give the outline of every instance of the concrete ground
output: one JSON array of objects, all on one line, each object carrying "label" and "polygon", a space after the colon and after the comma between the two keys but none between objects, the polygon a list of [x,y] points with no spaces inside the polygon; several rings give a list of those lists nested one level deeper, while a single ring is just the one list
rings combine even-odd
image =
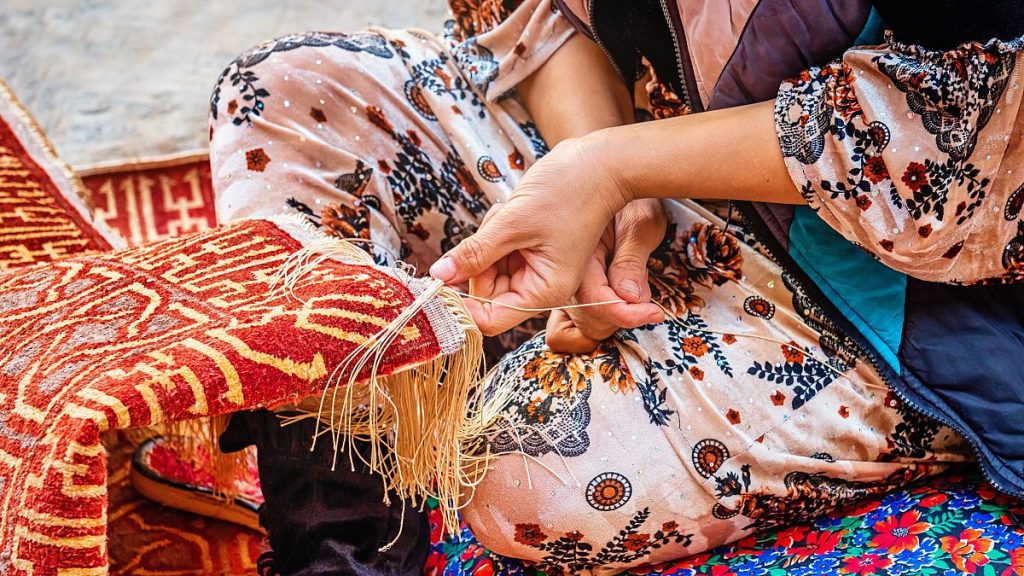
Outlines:
[{"label": "concrete ground", "polygon": [[0,10],[0,79],[7,82],[48,134],[64,160],[75,166],[206,148],[208,95],[220,71],[239,53],[254,44],[282,34],[309,30],[350,31],[372,24],[394,27],[417,26],[438,32],[447,9],[443,0],[175,0],[156,2],[146,0],[3,0]]}]

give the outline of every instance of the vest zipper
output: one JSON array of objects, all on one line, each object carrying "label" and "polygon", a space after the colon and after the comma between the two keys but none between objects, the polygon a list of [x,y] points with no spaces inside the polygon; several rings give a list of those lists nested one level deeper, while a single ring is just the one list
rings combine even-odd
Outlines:
[{"label": "vest zipper", "polygon": [[[677,26],[676,19],[668,2],[672,2],[678,13],[678,6],[674,4],[676,0],[660,0],[663,14],[673,40],[673,47],[679,78],[679,86],[683,93],[678,95],[689,107],[692,112],[700,112],[705,109],[700,101],[698,92],[695,84],[691,85],[691,80],[695,80],[686,44],[685,31],[680,29],[682,25]],[[687,53],[683,54],[684,49]]]},{"label": "vest zipper", "polygon": [[988,482],[1001,492],[1018,497],[1022,495],[1022,490],[1010,490],[1001,482],[995,479],[983,463],[985,458],[975,437],[957,423],[947,417],[919,404],[908,396],[904,390],[902,380],[895,375],[891,366],[883,360],[879,359],[874,348],[859,331],[833,306],[831,302],[809,278],[781,246],[778,240],[767,227],[757,210],[748,202],[733,202],[750,224],[753,234],[761,243],[766,252],[775,260],[783,270],[790,272],[797,284],[813,299],[844,334],[852,338],[861,350],[866,353],[867,361],[881,377],[886,386],[903,402],[913,410],[954,430],[967,440],[973,451],[982,474]]},{"label": "vest zipper", "polygon": [[588,0],[587,5],[587,13],[590,24],[590,29],[592,38],[602,51],[617,73],[627,86],[630,92],[631,98],[634,90],[632,85],[634,78],[626,78],[623,72],[614,58],[601,39],[597,31],[596,24],[594,17],[594,7],[596,0]]}]

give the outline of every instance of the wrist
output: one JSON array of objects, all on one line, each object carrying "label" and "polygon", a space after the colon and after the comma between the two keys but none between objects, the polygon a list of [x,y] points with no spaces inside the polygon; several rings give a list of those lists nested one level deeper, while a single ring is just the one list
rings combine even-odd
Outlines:
[{"label": "wrist", "polygon": [[596,187],[607,197],[603,199],[616,213],[632,201],[639,198],[637,191],[639,187],[633,182],[634,178],[628,167],[629,161],[624,156],[626,147],[622,141],[622,137],[625,127],[614,127],[596,131],[579,139],[582,156],[587,159],[587,165],[594,169],[593,178],[602,185]]}]

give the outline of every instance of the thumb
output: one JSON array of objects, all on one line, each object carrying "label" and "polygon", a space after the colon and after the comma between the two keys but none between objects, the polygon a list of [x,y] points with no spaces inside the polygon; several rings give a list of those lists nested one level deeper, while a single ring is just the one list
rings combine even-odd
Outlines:
[{"label": "thumb", "polygon": [[647,274],[647,261],[654,247],[637,233],[628,233],[617,236],[614,255],[608,270],[608,281],[610,286],[620,298],[629,303],[643,302],[649,298],[650,291]]},{"label": "thumb", "polygon": [[499,260],[514,250],[508,241],[507,227],[503,224],[501,216],[496,214],[486,221],[475,234],[463,240],[430,267],[429,272],[431,276],[449,285],[464,282],[481,274]]}]

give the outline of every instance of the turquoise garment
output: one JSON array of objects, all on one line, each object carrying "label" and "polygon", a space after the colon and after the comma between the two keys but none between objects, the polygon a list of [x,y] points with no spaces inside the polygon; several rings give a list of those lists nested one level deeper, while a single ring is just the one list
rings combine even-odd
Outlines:
[{"label": "turquoise garment", "polygon": [[849,321],[854,324],[878,351],[883,358],[899,373],[900,363],[897,357],[903,331],[907,279],[905,275],[889,268],[876,260],[872,256],[844,238],[829,226],[809,207],[801,206],[796,208],[789,232],[790,244],[789,252],[796,262]]},{"label": "turquoise garment", "polygon": [[[796,208],[789,232],[790,254],[846,318],[858,328],[896,372],[900,373],[900,364],[897,355],[902,338],[905,306],[906,276],[887,267],[837,233],[806,206]],[[877,44],[882,41],[883,23],[873,8],[866,24],[853,45]]]}]

